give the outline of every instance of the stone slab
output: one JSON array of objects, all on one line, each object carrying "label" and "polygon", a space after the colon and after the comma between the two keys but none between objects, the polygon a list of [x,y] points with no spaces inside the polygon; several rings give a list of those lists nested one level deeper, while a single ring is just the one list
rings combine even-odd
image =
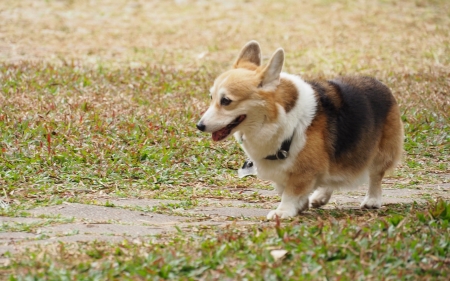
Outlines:
[{"label": "stone slab", "polygon": [[252,188],[247,188],[249,189],[235,189],[237,190],[232,189],[229,191],[234,192],[238,192],[244,194],[251,194],[256,193],[262,196],[272,197],[278,195],[275,190],[256,189]]},{"label": "stone slab", "polygon": [[36,236],[36,234],[24,232],[4,232],[0,233],[0,243],[8,242],[12,242],[27,239],[34,239]]},{"label": "stone slab", "polygon": [[277,203],[269,202],[256,203],[254,202],[249,202],[241,200],[216,199],[212,198],[208,198],[204,200],[209,204],[207,205],[213,206],[219,208],[229,207],[248,208],[258,208],[269,209],[273,208],[277,206]]},{"label": "stone slab", "polygon": [[[28,211],[32,216],[47,215],[58,215],[62,217],[75,218],[75,222],[44,225],[39,228],[33,228],[36,233],[18,232],[8,232],[0,233],[0,262],[6,261],[5,253],[15,251],[38,244],[52,244],[58,241],[65,242],[78,242],[101,241],[120,242],[126,239],[148,239],[149,236],[175,230],[175,226],[190,232],[203,227],[220,226],[227,225],[228,218],[249,218],[254,220],[243,220],[233,221],[233,224],[249,224],[260,223],[266,216],[269,211],[277,207],[279,200],[275,200],[277,193],[273,190],[263,190],[251,188],[236,189],[236,192],[252,194],[257,193],[271,200],[264,202],[249,202],[244,200],[201,198],[199,202],[207,205],[184,211],[190,215],[194,215],[195,219],[191,217],[172,216],[141,211],[134,211],[122,208],[136,206],[144,208],[182,202],[177,200],[140,199],[130,198],[99,199],[101,203],[109,201],[114,207],[68,203],[60,205],[33,209]],[[427,185],[403,189],[383,188],[383,204],[410,203],[414,201],[421,202],[440,197],[449,199],[450,184],[445,183],[437,185]],[[324,209],[357,209],[364,198],[367,187],[356,190],[348,190],[336,191],[332,196],[329,204],[325,205]],[[0,217],[0,224],[29,224],[45,222],[46,218]],[[196,214],[201,214],[209,216],[200,218]]]},{"label": "stone slab", "polygon": [[119,208],[73,203],[47,207],[38,208],[28,211],[34,215],[58,215],[71,218],[72,217],[92,222],[108,222],[113,221],[131,224],[162,224],[174,223],[185,220],[187,219],[183,217],[163,215],[145,212],[133,211]]},{"label": "stone slab", "polygon": [[7,252],[12,253],[18,250],[19,249],[21,249],[17,247],[19,246],[13,245],[4,244],[4,245],[0,243],[0,264],[4,263],[9,259],[5,258],[2,258]]},{"label": "stone slab", "polygon": [[38,236],[35,234],[23,232],[2,232],[4,233],[0,233],[0,257],[4,255],[7,252],[11,252],[11,253],[17,250],[18,248],[17,244],[23,241],[28,240],[33,240]]},{"label": "stone slab", "polygon": [[107,202],[114,204],[115,206],[126,207],[132,206],[136,206],[144,208],[149,208],[163,205],[181,203],[179,202],[183,202],[179,200],[172,200],[154,199],[150,199],[122,198],[116,199],[118,198],[115,198],[111,199],[100,199],[97,201],[106,203]]},{"label": "stone slab", "polygon": [[110,242],[117,243],[121,242],[127,239],[126,237],[120,236],[98,235],[86,234],[77,234],[79,235],[61,236],[57,236],[49,238],[50,239],[36,241],[31,243],[32,242],[28,242],[24,245],[48,244],[52,244],[56,242],[74,243],[81,242],[104,241]]},{"label": "stone slab", "polygon": [[231,217],[265,217],[270,210],[268,209],[245,208],[229,207],[217,208],[219,207],[202,207],[204,208],[199,208],[192,210],[195,212],[199,212],[208,215],[213,215]]},{"label": "stone slab", "polygon": [[39,218],[21,217],[6,217],[0,216],[0,223],[20,223],[27,224],[38,223],[44,221],[44,220]]},{"label": "stone slab", "polygon": [[39,230],[40,233],[50,235],[60,235],[83,234],[92,234],[106,236],[124,235],[129,236],[139,236],[152,235],[159,234],[163,232],[168,231],[169,226],[155,227],[139,225],[130,225],[108,224],[94,224],[72,223],[69,224],[64,224],[41,228]]}]

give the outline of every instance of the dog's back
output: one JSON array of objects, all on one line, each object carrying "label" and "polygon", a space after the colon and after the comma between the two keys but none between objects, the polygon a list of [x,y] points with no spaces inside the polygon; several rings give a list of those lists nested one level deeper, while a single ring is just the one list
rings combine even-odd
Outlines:
[{"label": "dog's back", "polygon": [[[362,166],[366,166],[367,161],[372,157],[375,151],[383,152],[386,141],[391,143],[391,145],[396,146],[395,155],[396,160],[400,157],[402,148],[402,125],[400,121],[398,106],[389,88],[374,78],[368,77],[340,77],[329,81],[309,81],[316,93],[319,107],[317,115],[325,114],[327,122],[327,130],[326,145],[331,161],[340,164],[340,168],[358,169]],[[376,146],[383,140],[383,147]],[[383,134],[387,129],[391,135]],[[395,165],[395,161],[391,164],[385,163],[389,166]]]}]

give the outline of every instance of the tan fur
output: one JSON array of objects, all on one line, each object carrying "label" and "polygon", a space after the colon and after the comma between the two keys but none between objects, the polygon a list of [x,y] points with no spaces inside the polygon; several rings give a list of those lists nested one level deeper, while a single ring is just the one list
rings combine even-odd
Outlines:
[{"label": "tan fur", "polygon": [[238,62],[235,64],[235,68],[241,68],[250,70],[254,71],[258,69],[258,66],[250,62],[246,61],[240,61],[242,62]]},{"label": "tan fur", "polygon": [[[254,64],[247,62],[241,62],[238,68],[224,73],[217,79],[222,88],[226,88],[230,94],[228,96],[235,101],[227,110],[231,110],[238,106],[240,102],[249,99],[260,99],[266,101],[268,113],[268,120],[271,121],[276,120],[278,113],[277,104],[281,105],[287,114],[295,105],[298,97],[297,88],[288,80],[281,79],[278,87],[273,91],[259,91],[257,96],[250,93],[254,93],[261,81],[261,76],[259,73],[264,69],[256,67]],[[220,99],[216,96],[215,103],[216,108],[220,108]],[[254,66],[257,71],[249,71],[249,66]]]},{"label": "tan fur", "polygon": [[275,91],[267,92],[261,92],[260,95],[270,104],[279,104],[284,108],[286,113],[290,112],[295,105],[297,101],[298,95],[297,90],[293,84],[289,81],[281,79],[279,85]]},{"label": "tan fur", "polygon": [[383,130],[382,136],[379,142],[377,154],[373,161],[373,169],[378,171],[382,171],[391,172],[400,161],[402,157],[404,136],[404,131],[399,108],[397,104],[392,107],[386,119]]},{"label": "tan fur", "polygon": [[296,187],[293,193],[297,195],[304,194],[309,194],[313,189],[317,179],[330,167],[330,161],[329,156],[325,148],[326,146],[326,118],[323,116],[317,116],[309,127],[306,133],[307,142],[303,149],[297,156],[295,164],[292,168],[290,175],[289,184]]}]

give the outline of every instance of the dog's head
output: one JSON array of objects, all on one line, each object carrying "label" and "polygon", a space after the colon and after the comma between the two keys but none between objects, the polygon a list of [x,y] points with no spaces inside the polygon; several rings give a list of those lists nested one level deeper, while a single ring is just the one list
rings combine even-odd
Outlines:
[{"label": "dog's head", "polygon": [[255,41],[251,41],[243,47],[234,65],[234,68],[222,74],[215,80],[213,85],[210,90],[211,103],[208,109],[197,124],[197,128],[202,131],[212,133],[212,137],[214,141],[219,141],[224,139],[231,134],[237,131],[243,130],[247,126],[254,126],[258,119],[264,118],[265,112],[267,109],[267,103],[270,98],[269,92],[273,92],[280,83],[280,73],[282,69],[284,61],[284,51],[280,48],[273,55],[267,65],[261,67],[261,50],[259,44]]}]

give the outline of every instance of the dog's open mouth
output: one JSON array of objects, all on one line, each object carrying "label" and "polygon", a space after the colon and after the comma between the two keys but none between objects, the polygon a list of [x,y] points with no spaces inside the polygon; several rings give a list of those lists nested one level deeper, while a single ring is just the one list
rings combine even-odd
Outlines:
[{"label": "dog's open mouth", "polygon": [[219,130],[212,133],[212,137],[213,141],[219,141],[224,139],[230,134],[232,130],[245,120],[246,116],[247,115],[240,115],[238,117],[225,127]]}]

